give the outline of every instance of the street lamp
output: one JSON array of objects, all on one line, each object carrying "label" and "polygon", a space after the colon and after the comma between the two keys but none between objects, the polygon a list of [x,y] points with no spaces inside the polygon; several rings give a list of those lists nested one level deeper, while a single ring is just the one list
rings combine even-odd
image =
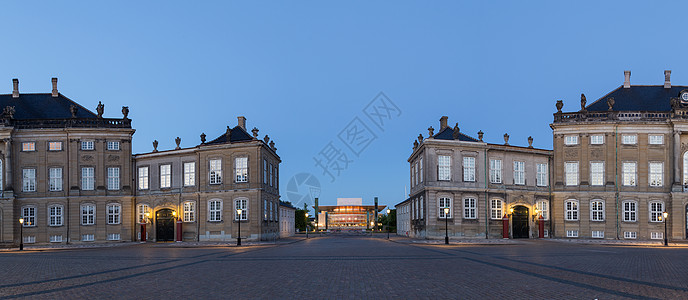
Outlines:
[{"label": "street lamp", "polygon": [[667,224],[666,220],[668,216],[668,214],[665,210],[665,212],[663,212],[664,231],[664,245],[667,246],[668,246],[667,228]]},{"label": "street lamp", "polygon": [[24,219],[22,218],[19,219],[20,225],[20,241],[19,250],[22,251],[23,249],[23,227]]},{"label": "street lamp", "polygon": [[241,232],[240,228],[241,220],[242,209],[237,209],[236,211],[238,216],[237,220],[238,224],[238,229],[237,242],[237,246],[241,246],[241,238],[240,234]]},{"label": "street lamp", "polygon": [[309,238],[308,233],[309,226],[308,225],[308,213],[305,213],[306,223],[306,235],[307,239]]},{"label": "street lamp", "polygon": [[388,222],[387,227],[387,231],[388,233],[387,238],[389,241],[390,233],[390,214],[391,210],[389,209],[387,209],[387,224]]},{"label": "street lamp", "polygon": [[444,208],[445,218],[445,244],[449,244],[448,231],[448,218],[449,210],[451,210],[447,207]]}]

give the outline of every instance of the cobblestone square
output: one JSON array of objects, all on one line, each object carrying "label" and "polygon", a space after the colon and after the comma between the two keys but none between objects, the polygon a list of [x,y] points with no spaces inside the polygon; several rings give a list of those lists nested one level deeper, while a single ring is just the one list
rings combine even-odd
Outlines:
[{"label": "cobblestone square", "polygon": [[530,240],[514,244],[492,245],[445,245],[409,243],[407,239],[358,236],[337,236],[294,239],[292,243],[265,244],[242,246],[184,246],[177,244],[133,244],[119,247],[36,250],[0,252],[0,297],[4,299],[20,298],[43,299],[200,299],[470,299],[481,298],[560,299],[619,299],[628,298],[657,299],[684,299],[688,297],[687,248],[676,247],[587,245]]}]

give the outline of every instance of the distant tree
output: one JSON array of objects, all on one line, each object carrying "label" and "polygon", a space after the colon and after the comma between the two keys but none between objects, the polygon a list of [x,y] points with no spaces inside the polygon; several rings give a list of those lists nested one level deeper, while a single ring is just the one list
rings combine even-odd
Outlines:
[{"label": "distant tree", "polygon": [[306,224],[310,225],[311,230],[313,227],[311,223],[305,215],[307,211],[308,210],[296,209],[295,214],[295,227],[300,231],[305,231],[306,229]]}]

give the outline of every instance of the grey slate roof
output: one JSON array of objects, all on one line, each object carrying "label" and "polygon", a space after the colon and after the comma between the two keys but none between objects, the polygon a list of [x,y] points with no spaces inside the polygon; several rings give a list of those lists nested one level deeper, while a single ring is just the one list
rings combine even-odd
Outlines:
[{"label": "grey slate roof", "polygon": [[34,94],[20,94],[18,98],[12,98],[12,94],[6,94],[0,95],[0,111],[7,106],[14,106],[15,110],[14,119],[21,120],[44,119],[67,119],[71,118],[70,106],[75,104],[78,108],[76,115],[77,118],[92,118],[97,119],[97,115],[75,102],[61,94],[58,94],[58,97],[52,97],[52,93],[38,93]]},{"label": "grey slate roof", "polygon": [[678,97],[681,91],[688,89],[688,86],[675,86],[665,89],[663,85],[654,85],[650,86],[640,85],[632,86],[629,88],[624,88],[621,86],[608,94],[600,98],[586,107],[587,111],[608,111],[607,99],[613,97],[615,102],[613,106],[613,111],[671,111],[671,98]]},{"label": "grey slate roof", "polygon": [[[449,127],[448,127],[433,136],[436,139],[451,140],[455,140],[453,137],[453,128]],[[462,141],[476,142],[480,141],[476,139],[464,134],[460,132],[456,140]]]},{"label": "grey slate roof", "polygon": [[225,133],[213,140],[209,142],[205,143],[207,145],[229,143],[253,140],[253,137],[247,133],[244,129],[239,126],[235,126],[235,127],[231,129],[229,140],[228,141],[227,137],[226,133]]}]

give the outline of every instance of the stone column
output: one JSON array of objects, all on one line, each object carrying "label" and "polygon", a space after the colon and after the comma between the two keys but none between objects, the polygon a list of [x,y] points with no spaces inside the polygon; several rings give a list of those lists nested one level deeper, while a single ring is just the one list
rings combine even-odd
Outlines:
[{"label": "stone column", "polygon": [[681,132],[679,131],[674,131],[674,183],[682,185],[683,184],[681,179],[680,164],[683,159],[682,160],[681,151],[681,147],[680,138]]}]

